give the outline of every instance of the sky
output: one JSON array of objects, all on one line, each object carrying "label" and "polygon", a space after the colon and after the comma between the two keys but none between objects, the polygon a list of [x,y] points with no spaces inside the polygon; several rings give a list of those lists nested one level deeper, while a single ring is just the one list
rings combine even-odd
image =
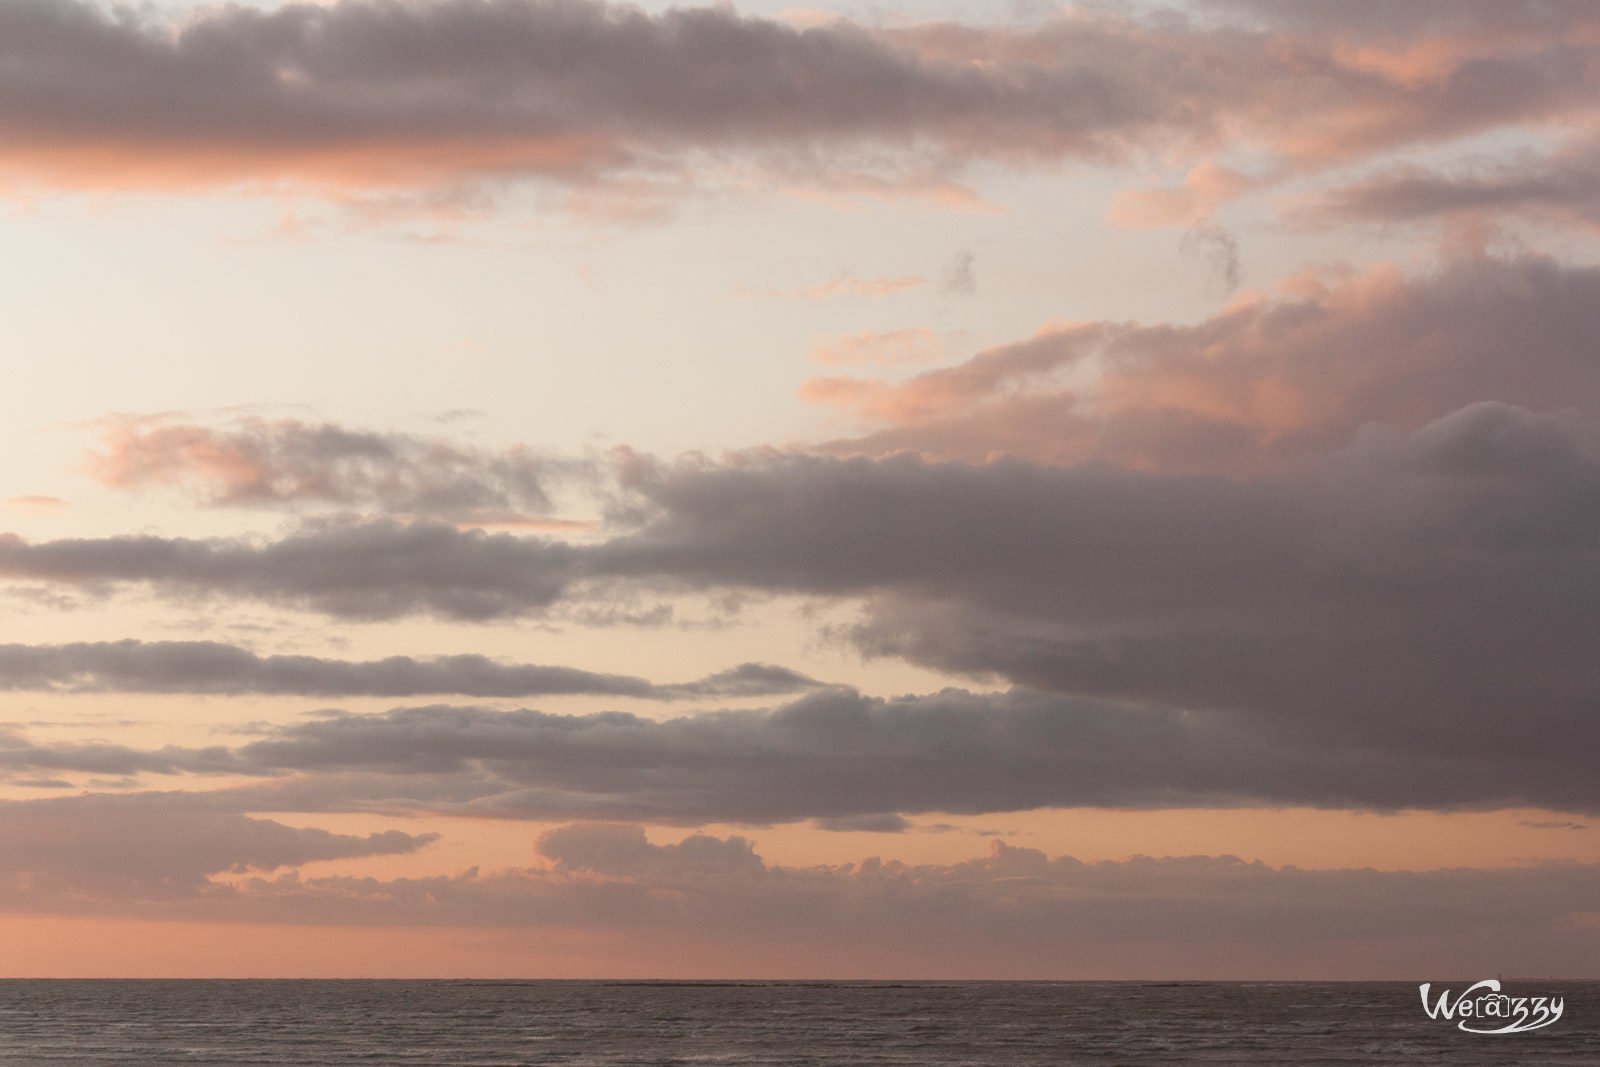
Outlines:
[{"label": "sky", "polygon": [[608,4],[585,0],[357,0],[229,5],[13,0],[0,4],[0,597],[0,975],[1408,979],[1600,976],[1600,216],[1600,11],[1585,2],[1201,0],[1186,3]]}]

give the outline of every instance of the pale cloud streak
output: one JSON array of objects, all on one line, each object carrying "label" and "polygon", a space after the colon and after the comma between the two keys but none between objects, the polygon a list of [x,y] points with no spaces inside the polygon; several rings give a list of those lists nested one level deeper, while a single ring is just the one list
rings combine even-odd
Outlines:
[{"label": "pale cloud streak", "polygon": [[845,298],[859,298],[880,299],[928,285],[930,280],[922,276],[864,277],[851,273],[810,285],[787,289],[769,287],[764,289],[741,288],[736,290],[738,295],[748,298],[818,301]]},{"label": "pale cloud streak", "polygon": [[937,334],[925,326],[886,331],[863,331],[838,337],[817,346],[812,355],[820,363],[852,365],[868,364],[885,366],[936,361],[945,351]]}]

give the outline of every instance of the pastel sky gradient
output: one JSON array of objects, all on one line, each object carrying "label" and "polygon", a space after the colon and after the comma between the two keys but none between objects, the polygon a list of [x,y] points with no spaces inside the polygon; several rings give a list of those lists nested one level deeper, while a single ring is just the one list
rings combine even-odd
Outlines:
[{"label": "pastel sky gradient", "polygon": [[1600,975],[1600,10],[1584,2],[1203,0],[1184,3],[610,4],[587,0],[367,0],[116,8],[86,0],[0,3],[0,420],[0,975],[1299,978]]}]

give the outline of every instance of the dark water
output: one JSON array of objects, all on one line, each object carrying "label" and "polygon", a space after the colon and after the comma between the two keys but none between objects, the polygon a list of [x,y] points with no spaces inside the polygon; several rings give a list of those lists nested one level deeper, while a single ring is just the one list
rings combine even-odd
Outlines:
[{"label": "dark water", "polygon": [[1388,983],[690,983],[367,981],[120,981],[0,980],[0,1063],[7,1065],[336,1065],[359,1064],[495,1065],[850,1064],[854,1065],[1271,1064],[1600,1064],[1600,982],[1507,983],[1507,992],[1520,995],[1553,993],[1565,997],[1565,1016],[1547,1029],[1501,1036],[1468,1035],[1424,1014],[1416,985]]}]

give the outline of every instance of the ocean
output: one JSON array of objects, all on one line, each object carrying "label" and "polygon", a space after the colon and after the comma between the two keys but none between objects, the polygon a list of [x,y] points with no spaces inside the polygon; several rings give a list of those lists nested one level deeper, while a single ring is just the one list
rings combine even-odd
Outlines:
[{"label": "ocean", "polygon": [[[1507,982],[1508,994],[1562,996],[1565,1013],[1550,1027],[1504,1035],[1472,1035],[1424,1012],[1416,984],[1399,983],[368,981],[278,980],[0,980],[0,1064],[143,1065],[472,1065],[890,1065],[1291,1064],[1295,1065],[1417,1063],[1448,1065],[1600,1064],[1600,982]],[[1444,984],[1460,993],[1471,981]]]}]

